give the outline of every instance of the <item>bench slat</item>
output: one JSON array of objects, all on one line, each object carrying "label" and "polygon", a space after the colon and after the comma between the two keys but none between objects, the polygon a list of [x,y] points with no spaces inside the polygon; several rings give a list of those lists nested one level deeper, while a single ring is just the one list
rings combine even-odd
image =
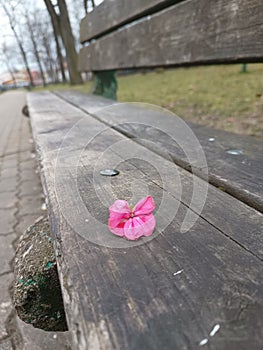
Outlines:
[{"label": "bench slat", "polygon": [[[179,233],[180,224],[189,208],[182,204],[176,217],[163,234],[146,244],[126,249],[113,249],[97,245],[81,237],[67,221],[57,197],[57,193],[63,193],[66,199],[63,205],[84,231],[113,239],[106,228],[98,231],[96,227],[87,223],[81,213],[78,193],[94,217],[105,222],[108,215],[108,208],[102,205],[98,198],[93,185],[93,169],[101,153],[105,148],[109,149],[109,160],[117,155],[109,147],[112,143],[126,139],[123,135],[50,93],[30,93],[28,99],[33,132],[41,162],[43,183],[49,200],[48,206],[52,229],[55,236],[59,270],[69,324],[74,333],[75,349],[144,349],[172,349],[197,348],[201,340],[205,338],[217,322],[221,325],[220,333],[209,340],[210,349],[260,349],[262,337],[263,290],[262,281],[263,264],[261,260],[228,237],[234,233],[236,222],[244,216],[248,224],[255,225],[259,213],[232,198],[236,212],[240,208],[240,218],[233,215],[225,233],[219,230],[204,219],[200,217],[193,228],[186,234]],[[149,190],[159,205],[163,190],[160,186],[154,169],[148,167],[145,175],[138,164],[123,160],[121,169],[125,176],[116,177],[112,183],[116,196],[131,197],[130,186],[134,178],[143,179],[148,176]],[[228,200],[229,196],[209,186],[208,203],[215,202],[211,210],[218,217],[217,207],[221,205],[214,191]],[[62,145],[65,155],[60,164],[56,162],[59,143],[67,133],[67,142]],[[78,191],[73,196],[71,187],[76,183],[76,175],[72,166],[77,160],[79,164],[77,177]],[[142,155],[146,152],[154,157],[161,157],[131,141]],[[100,134],[96,140],[83,150],[90,136]],[[104,187],[105,193],[112,188],[105,180]],[[181,170],[185,177],[191,181],[191,174]],[[55,173],[55,166],[62,166]],[[245,234],[253,237],[253,231]],[[174,275],[178,270],[183,270],[180,274]],[[261,245],[260,236],[256,242]]]},{"label": "bench slat", "polygon": [[134,1],[126,0],[117,0],[111,1],[107,0],[98,6],[90,13],[89,13],[82,19],[80,27],[80,42],[83,43],[115,29],[120,26],[161,9],[166,7],[169,5],[177,3],[184,0],[132,0]]},{"label": "bench slat", "polygon": [[263,62],[263,48],[262,44],[263,30],[263,3],[259,0],[248,1],[244,0],[218,0],[214,1],[206,0],[192,0],[177,4],[151,16],[150,20],[146,19],[138,23],[127,27],[105,36],[80,50],[79,61],[79,70],[84,71],[95,71],[117,69],[186,65],[193,64],[206,64],[236,62]]},{"label": "bench slat", "polygon": [[[263,212],[263,165],[262,142],[254,138],[237,135],[227,132],[213,129],[195,124],[189,123],[204,150],[209,170],[209,181],[218,187],[222,187],[226,191],[235,197],[262,212]],[[189,162],[182,150],[173,140],[167,139],[167,135],[160,131],[156,130],[151,130],[148,126],[151,122],[151,118],[154,118],[153,112],[137,108],[137,113],[140,113],[140,119],[141,123],[145,123],[146,127],[142,125],[138,126],[129,124],[136,107],[132,104],[122,104],[111,113],[106,109],[104,114],[102,108],[115,102],[101,98],[97,98],[97,105],[96,98],[72,91],[58,91],[56,94],[71,103],[85,111],[96,116],[102,121],[111,125],[115,125],[116,129],[130,137],[135,138],[137,142],[145,143],[148,139],[147,147],[167,158],[172,158],[176,163],[188,170],[191,170]],[[240,151],[243,153],[238,155],[232,155],[226,152],[231,151]],[[163,121],[162,111],[155,116]],[[214,141],[208,141],[212,138]]]}]

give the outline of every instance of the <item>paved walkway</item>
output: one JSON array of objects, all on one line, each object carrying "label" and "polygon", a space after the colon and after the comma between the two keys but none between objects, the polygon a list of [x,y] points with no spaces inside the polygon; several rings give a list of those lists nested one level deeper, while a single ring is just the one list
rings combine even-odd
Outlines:
[{"label": "paved walkway", "polygon": [[9,350],[13,349],[24,350],[46,350],[69,349],[64,343],[64,335],[37,330],[29,325],[25,324],[17,318],[12,302],[13,262],[17,240],[26,228],[37,218],[44,213],[41,209],[44,200],[36,162],[33,143],[28,118],[24,117],[21,112],[22,108],[26,103],[26,93],[23,91],[12,91],[0,95],[0,249],[0,350]]}]

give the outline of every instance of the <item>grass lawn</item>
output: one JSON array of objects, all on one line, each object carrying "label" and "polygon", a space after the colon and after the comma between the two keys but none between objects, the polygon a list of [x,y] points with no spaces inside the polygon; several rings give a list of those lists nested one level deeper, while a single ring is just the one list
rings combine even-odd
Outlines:
[{"label": "grass lawn", "polygon": [[[119,87],[118,94],[118,100],[124,102],[145,102],[161,106],[172,111],[181,117],[202,124],[238,133],[251,135],[263,138],[263,64],[249,64],[247,67],[248,73],[241,73],[241,64],[236,65],[226,65],[184,68],[165,70],[160,69],[150,73],[124,76],[118,78]],[[70,88],[87,93],[90,92],[91,86],[90,82],[82,86],[52,85],[47,89],[66,89]]]}]

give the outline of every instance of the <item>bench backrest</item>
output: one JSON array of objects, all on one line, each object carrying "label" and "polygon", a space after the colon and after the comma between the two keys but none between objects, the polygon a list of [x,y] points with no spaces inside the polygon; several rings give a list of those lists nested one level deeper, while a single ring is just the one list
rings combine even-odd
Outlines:
[{"label": "bench backrest", "polygon": [[80,40],[84,47],[80,50],[79,63],[79,71],[97,71],[119,69],[153,67],[242,62],[263,62],[263,4],[262,0],[190,0],[186,1],[174,0],[106,0],[97,7],[81,21]]}]

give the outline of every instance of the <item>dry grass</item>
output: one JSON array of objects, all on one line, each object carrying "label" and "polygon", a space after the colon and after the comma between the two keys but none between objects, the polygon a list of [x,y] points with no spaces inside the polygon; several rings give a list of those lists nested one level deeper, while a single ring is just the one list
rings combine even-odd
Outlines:
[{"label": "dry grass", "polygon": [[[170,110],[182,117],[198,123],[238,133],[251,135],[263,138],[263,64],[248,64],[248,73],[241,73],[241,64],[237,65],[228,65],[159,70],[145,74],[137,74],[119,77],[118,81],[119,85],[118,97],[119,101],[128,102],[145,102],[161,106]],[[87,83],[82,86],[74,86],[73,89],[87,93],[91,91],[91,83]],[[69,89],[67,85],[55,85],[47,87],[50,89],[58,89],[58,88]]]},{"label": "dry grass", "polygon": [[135,101],[152,103],[161,106],[170,110],[182,117],[198,123],[238,133],[253,135],[263,138],[263,64],[255,64],[253,65],[248,65],[248,73],[241,73],[241,65],[196,67],[150,73],[145,75],[138,75],[123,77],[119,79],[119,101]]}]

